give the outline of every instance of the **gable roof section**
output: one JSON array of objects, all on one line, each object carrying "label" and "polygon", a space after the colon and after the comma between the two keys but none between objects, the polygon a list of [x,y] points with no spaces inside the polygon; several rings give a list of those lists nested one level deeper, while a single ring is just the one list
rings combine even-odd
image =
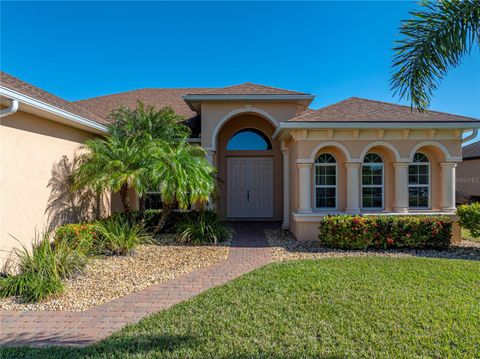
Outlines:
[{"label": "gable roof section", "polygon": [[478,141],[473,143],[462,148],[462,154],[463,160],[465,160],[480,159],[480,141]]},{"label": "gable roof section", "polygon": [[463,116],[459,116],[437,111],[429,111],[421,113],[406,106],[355,97],[352,97],[331,105],[312,111],[305,111],[288,121],[291,122],[383,122],[407,122],[478,122],[478,119]]},{"label": "gable roof section", "polygon": [[44,103],[44,104],[52,106],[59,109],[81,117],[87,120],[91,120],[100,124],[106,124],[106,122],[103,118],[83,107],[71,102],[65,100],[39,88],[21,80],[2,71],[0,71],[0,86],[31,98]]}]

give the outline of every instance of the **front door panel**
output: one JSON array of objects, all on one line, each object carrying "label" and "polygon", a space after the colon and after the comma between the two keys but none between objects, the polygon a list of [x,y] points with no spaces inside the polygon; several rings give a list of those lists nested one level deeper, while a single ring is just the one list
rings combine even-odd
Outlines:
[{"label": "front door panel", "polygon": [[227,160],[227,216],[233,218],[269,218],[273,217],[273,158],[269,157],[229,157]]}]

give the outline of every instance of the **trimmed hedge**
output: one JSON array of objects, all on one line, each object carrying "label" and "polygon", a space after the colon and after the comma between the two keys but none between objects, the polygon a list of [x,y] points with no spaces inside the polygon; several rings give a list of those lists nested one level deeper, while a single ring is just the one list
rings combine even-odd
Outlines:
[{"label": "trimmed hedge", "polygon": [[338,215],[338,216],[325,216],[320,224],[319,240],[323,246],[345,249],[390,248],[412,248],[445,249],[449,247],[452,234],[452,222],[448,217],[442,216],[356,216]]},{"label": "trimmed hedge", "polygon": [[473,203],[469,205],[462,205],[457,208],[457,214],[460,218],[459,225],[469,230],[473,237],[480,238],[480,203]]}]

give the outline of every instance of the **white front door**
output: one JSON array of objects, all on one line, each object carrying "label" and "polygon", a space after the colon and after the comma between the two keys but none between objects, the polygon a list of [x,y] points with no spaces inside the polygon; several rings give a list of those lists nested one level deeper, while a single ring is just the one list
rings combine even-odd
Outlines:
[{"label": "white front door", "polygon": [[273,157],[227,157],[227,217],[234,218],[269,218],[273,217]]}]

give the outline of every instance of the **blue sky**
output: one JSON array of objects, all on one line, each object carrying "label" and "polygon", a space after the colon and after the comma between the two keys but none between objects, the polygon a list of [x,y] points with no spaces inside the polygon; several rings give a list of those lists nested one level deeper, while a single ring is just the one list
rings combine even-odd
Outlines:
[{"label": "blue sky", "polygon": [[[53,2],[47,3],[1,2],[1,69],[68,100],[74,100],[146,87],[209,87],[226,86],[247,81],[312,93],[317,95],[312,107],[317,108],[353,96],[397,102],[389,87],[393,41],[397,38],[400,20],[409,17],[408,11],[417,8],[416,2],[359,2],[256,3],[216,2],[171,3],[149,2],[138,3],[124,2]],[[480,54],[478,50],[465,59],[461,67],[452,70],[436,92],[432,104],[432,109],[480,118]]]}]

